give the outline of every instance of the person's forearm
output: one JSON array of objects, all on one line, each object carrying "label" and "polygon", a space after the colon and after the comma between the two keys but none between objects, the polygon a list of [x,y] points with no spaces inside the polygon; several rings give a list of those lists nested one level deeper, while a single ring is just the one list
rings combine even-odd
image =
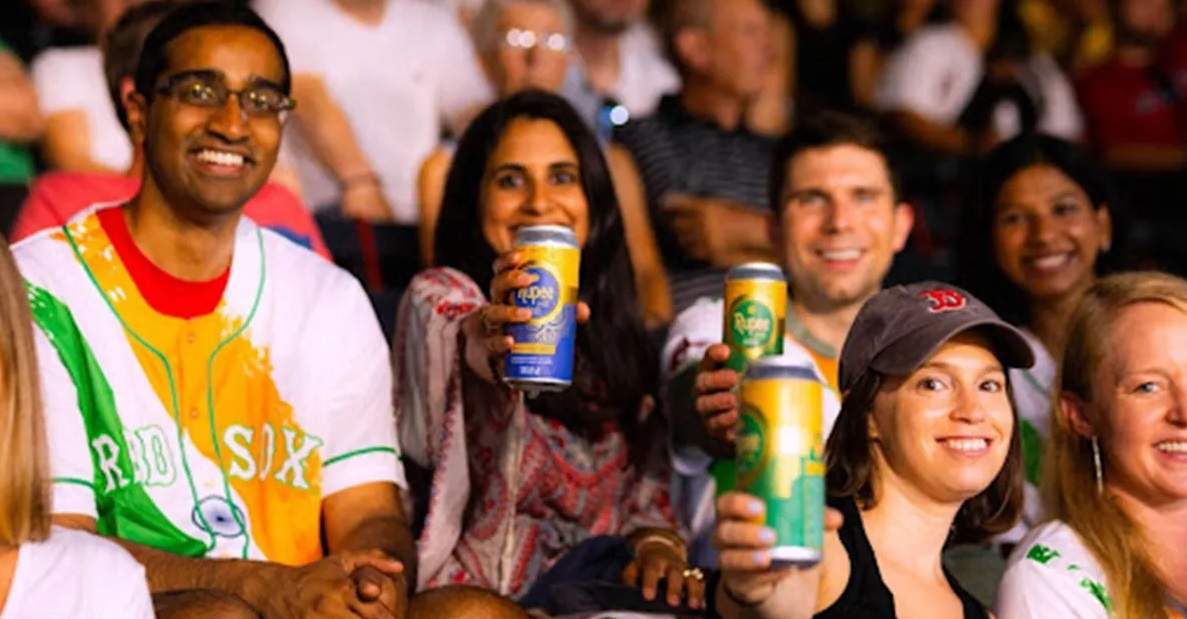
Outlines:
[{"label": "person's forearm", "polygon": [[18,143],[26,143],[34,141],[39,138],[44,128],[44,122],[37,105],[36,96],[27,80],[23,79],[0,79],[0,140]]},{"label": "person's forearm", "polygon": [[266,562],[236,559],[215,559],[183,557],[143,545],[116,538],[108,538],[122,546],[139,562],[144,566],[150,590],[154,593],[189,590],[214,590],[234,594],[253,607],[259,608],[263,597],[268,595],[270,584],[288,567]]},{"label": "person's forearm", "polygon": [[417,556],[415,542],[412,538],[408,524],[403,517],[385,516],[366,520],[345,536],[333,551],[335,553],[348,550],[365,550],[378,549],[403,563],[404,567],[405,585],[411,593],[416,587]]},{"label": "person's forearm", "polygon": [[710,262],[721,268],[727,268],[747,262],[756,261],[773,261],[776,257],[771,236],[771,218],[767,215],[740,207],[727,219],[730,224],[725,233],[729,235],[725,242],[720,244],[721,250],[710,256]]},{"label": "person's forearm", "polygon": [[720,581],[718,585],[715,597],[716,601],[716,608],[718,613],[722,619],[767,619],[767,615],[760,612],[757,607],[749,606],[744,606],[740,604],[726,592],[724,581]]},{"label": "person's forearm", "polygon": [[320,77],[309,75],[296,75],[293,84],[294,96],[298,103],[295,113],[299,128],[312,147],[316,156],[341,184],[348,184],[360,180],[367,180],[367,176],[374,173],[370,162],[358,143],[354,132],[342,108],[334,101]]}]

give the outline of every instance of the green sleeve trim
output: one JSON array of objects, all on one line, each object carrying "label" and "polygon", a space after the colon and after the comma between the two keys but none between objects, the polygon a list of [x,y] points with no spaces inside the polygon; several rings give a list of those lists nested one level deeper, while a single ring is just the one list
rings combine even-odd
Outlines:
[{"label": "green sleeve trim", "polygon": [[374,446],[354,450],[328,459],[323,463],[323,467],[332,465],[341,461],[358,456],[365,455],[369,453],[389,453],[394,456],[399,455],[396,449],[386,446]]},{"label": "green sleeve trim", "polygon": [[1029,420],[1021,419],[1019,423],[1021,448],[1025,481],[1035,486],[1039,486],[1042,467],[1042,461],[1044,449],[1043,439],[1037,429]]},{"label": "green sleeve trim", "polygon": [[68,477],[55,477],[51,480],[55,483],[71,484],[84,486],[94,491],[94,484],[89,481],[81,479]]}]

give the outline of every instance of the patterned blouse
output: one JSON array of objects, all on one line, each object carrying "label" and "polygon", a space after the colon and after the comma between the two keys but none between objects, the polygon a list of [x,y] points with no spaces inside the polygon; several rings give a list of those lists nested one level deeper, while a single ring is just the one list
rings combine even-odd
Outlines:
[{"label": "patterned blouse", "polygon": [[661,441],[648,451],[645,464],[631,462],[626,437],[612,422],[596,440],[572,431],[556,421],[530,412],[523,395],[499,385],[490,385],[468,372],[460,336],[462,320],[488,302],[469,277],[448,267],[424,271],[413,280],[400,306],[395,336],[396,416],[403,454],[432,473],[424,528],[419,541],[419,587],[472,583],[516,598],[526,593],[535,579],[578,543],[596,534],[626,535],[640,527],[673,527],[666,448]]}]

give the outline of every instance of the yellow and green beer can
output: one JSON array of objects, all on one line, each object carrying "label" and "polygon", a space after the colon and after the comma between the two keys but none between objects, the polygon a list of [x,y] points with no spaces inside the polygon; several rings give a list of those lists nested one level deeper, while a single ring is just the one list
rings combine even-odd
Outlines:
[{"label": "yellow and green beer can", "polygon": [[769,357],[751,363],[740,386],[741,416],[737,432],[735,471],[737,489],[759,498],[766,503],[766,525],[776,531],[777,543],[771,554],[776,565],[811,565],[821,560],[825,490],[822,428],[824,384],[818,380],[813,370],[784,357]]},{"label": "yellow and green beer can", "polygon": [[786,279],[781,268],[775,264],[754,262],[740,265],[731,269],[726,276],[724,302],[723,342],[731,348],[731,354],[727,366],[738,372],[744,371],[747,363],[763,357],[782,354],[784,342],[784,328],[788,295]]}]

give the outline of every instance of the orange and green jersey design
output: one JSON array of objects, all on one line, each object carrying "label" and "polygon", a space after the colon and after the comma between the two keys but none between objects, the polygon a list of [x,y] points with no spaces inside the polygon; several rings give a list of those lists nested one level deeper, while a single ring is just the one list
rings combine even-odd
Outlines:
[{"label": "orange and green jersey design", "polygon": [[316,256],[244,220],[239,226],[231,269],[215,309],[187,318],[160,311],[127,248],[115,242],[96,212],[88,210],[62,228],[35,236],[16,248],[39,333],[40,361],[47,394],[47,427],[55,485],[55,512],[80,512],[96,517],[100,532],[184,555],[253,558],[297,565],[321,558],[320,503],[326,495],[363,482],[388,481],[404,486],[395,439],[386,346],[368,302],[355,281]]}]

